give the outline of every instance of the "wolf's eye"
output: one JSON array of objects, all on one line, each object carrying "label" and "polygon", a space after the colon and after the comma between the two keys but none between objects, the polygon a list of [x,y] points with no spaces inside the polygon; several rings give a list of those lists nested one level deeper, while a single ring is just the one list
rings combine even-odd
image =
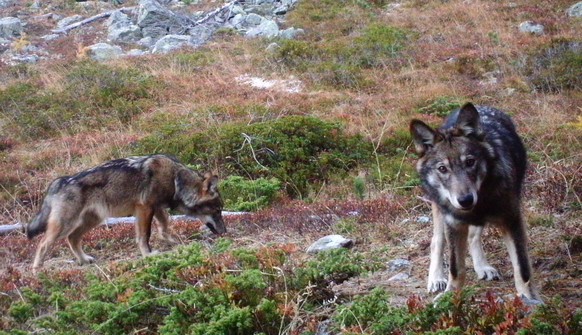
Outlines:
[{"label": "wolf's eye", "polygon": [[448,170],[447,169],[445,166],[439,166],[437,169],[439,172],[445,174],[443,173],[447,173]]},{"label": "wolf's eye", "polygon": [[466,160],[465,163],[467,167],[472,167],[474,166],[476,161],[475,160],[475,159],[470,158]]}]

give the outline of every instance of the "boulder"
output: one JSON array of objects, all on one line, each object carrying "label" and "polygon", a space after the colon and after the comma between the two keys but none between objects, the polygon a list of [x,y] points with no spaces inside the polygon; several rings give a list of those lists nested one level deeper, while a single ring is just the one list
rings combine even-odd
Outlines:
[{"label": "boulder", "polygon": [[137,24],[142,30],[143,37],[150,37],[157,39],[167,35],[181,35],[185,33],[189,27],[193,25],[193,21],[186,17],[175,13],[165,7],[156,0],[141,0],[139,4],[138,13]]},{"label": "boulder", "polygon": [[142,37],[141,29],[137,25],[133,24],[129,16],[125,14],[120,11],[115,11],[110,17],[107,22],[108,26],[108,39],[113,42],[119,42],[132,43],[137,41],[141,39]]},{"label": "boulder", "polygon": [[23,26],[21,20],[15,17],[6,17],[0,19],[0,38],[4,38],[8,39],[20,36],[23,30]]},{"label": "boulder", "polygon": [[187,46],[193,46],[192,41],[192,36],[188,35],[167,35],[160,39],[156,42],[152,49],[152,53],[157,54],[164,54],[181,48]]},{"label": "boulder", "polygon": [[519,27],[520,32],[533,34],[536,35],[542,35],[544,32],[544,26],[540,24],[535,23],[531,21],[525,21],[520,24]]},{"label": "boulder", "polygon": [[249,29],[246,33],[246,37],[265,37],[269,38],[276,37],[279,33],[279,29],[277,23],[271,20],[265,20],[256,27]]},{"label": "boulder", "polygon": [[297,29],[292,27],[287,29],[286,29],[279,32],[279,37],[283,38],[284,39],[293,39],[302,34],[304,34],[304,30],[302,29]]},{"label": "boulder", "polygon": [[85,48],[87,56],[94,60],[102,62],[118,58],[123,55],[123,50],[119,46],[115,46],[105,43],[98,43]]},{"label": "boulder", "polygon": [[582,17],[582,2],[578,2],[570,7],[567,12],[568,16],[573,17]]},{"label": "boulder", "polygon": [[323,237],[318,240],[314,243],[307,249],[307,253],[311,253],[311,254],[329,250],[337,249],[342,248],[348,248],[352,247],[354,243],[352,239],[347,239],[340,235],[329,235],[324,237]]}]

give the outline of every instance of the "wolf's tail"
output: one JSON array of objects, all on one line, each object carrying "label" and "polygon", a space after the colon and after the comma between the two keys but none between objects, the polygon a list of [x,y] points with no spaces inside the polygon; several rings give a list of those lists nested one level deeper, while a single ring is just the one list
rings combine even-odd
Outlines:
[{"label": "wolf's tail", "polygon": [[27,237],[30,239],[46,231],[49,217],[51,211],[51,207],[49,203],[48,199],[44,201],[44,202],[39,212],[31,222],[27,225],[26,230]]}]

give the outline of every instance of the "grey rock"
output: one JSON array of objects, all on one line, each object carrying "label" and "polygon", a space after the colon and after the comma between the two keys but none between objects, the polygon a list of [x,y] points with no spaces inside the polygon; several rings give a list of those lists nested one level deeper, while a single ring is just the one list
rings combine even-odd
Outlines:
[{"label": "grey rock", "polygon": [[415,221],[418,223],[427,224],[431,222],[431,217],[422,215],[424,216],[421,216],[417,217]]},{"label": "grey rock", "polygon": [[0,0],[0,9],[3,8],[7,8],[12,5],[15,4],[16,0]]},{"label": "grey rock", "polygon": [[190,44],[195,47],[201,46],[209,40],[218,27],[214,25],[208,24],[209,25],[203,24],[192,27],[194,28],[189,29],[188,33],[191,37]]},{"label": "grey rock", "polygon": [[278,15],[282,15],[286,14],[289,10],[289,6],[285,5],[282,5],[277,7],[273,10],[273,14]]},{"label": "grey rock", "polygon": [[570,7],[567,12],[568,16],[573,17],[582,17],[582,2],[578,2]]},{"label": "grey rock", "polygon": [[98,43],[87,47],[87,54],[91,59],[102,62],[118,58],[123,55],[123,50],[119,46],[115,46],[105,43]]},{"label": "grey rock", "polygon": [[261,24],[254,28],[249,29],[246,33],[246,37],[265,37],[270,38],[275,37],[279,34],[279,29],[277,23],[271,20],[264,20]]},{"label": "grey rock", "polygon": [[401,272],[397,274],[388,279],[389,282],[394,281],[404,281],[410,278],[410,276],[409,274],[404,272]]},{"label": "grey rock", "polygon": [[115,42],[127,42],[125,43],[136,42],[142,38],[141,28],[134,24],[128,16],[120,11],[115,11],[110,17],[107,22],[108,26],[108,40]]},{"label": "grey rock", "polygon": [[265,18],[257,14],[253,13],[251,13],[244,17],[243,23],[245,27],[257,26],[261,24],[265,19]]},{"label": "grey rock", "polygon": [[28,54],[26,55],[14,55],[11,59],[13,62],[18,63],[34,64],[38,62],[40,60],[40,56],[39,56],[35,54]]},{"label": "grey rock", "polygon": [[72,16],[63,18],[57,22],[57,29],[61,29],[69,25],[80,21],[84,19],[84,17],[80,15],[74,15]]},{"label": "grey rock", "polygon": [[47,34],[49,35],[45,35],[41,37],[43,40],[47,41],[51,41],[56,39],[60,37],[62,35],[56,34]]},{"label": "grey rock", "polygon": [[125,55],[125,56],[132,57],[142,56],[146,54],[147,54],[147,52],[139,49],[130,49]]},{"label": "grey rock", "polygon": [[151,48],[155,44],[155,40],[150,36],[148,36],[141,39],[136,43],[144,47]]},{"label": "grey rock", "polygon": [[528,33],[536,35],[542,35],[544,32],[544,26],[540,24],[535,23],[531,21],[524,21],[526,22],[522,22],[519,26],[519,31],[524,33]]},{"label": "grey rock", "polygon": [[273,53],[280,49],[280,45],[274,42],[272,43],[270,43],[265,50],[268,52]]},{"label": "grey rock", "polygon": [[188,46],[193,46],[191,42],[193,38],[189,35],[167,35],[156,42],[152,49],[152,53],[157,54],[163,54]]},{"label": "grey rock", "polygon": [[189,27],[193,25],[193,21],[185,16],[174,13],[155,0],[141,0],[139,5],[138,12],[137,24],[142,30],[143,37],[150,37],[157,39],[167,35],[183,35]]},{"label": "grey rock", "polygon": [[283,38],[284,39],[293,39],[300,35],[304,34],[304,30],[302,29],[297,29],[292,27],[287,29],[286,29],[279,32],[279,37]]},{"label": "grey rock", "polygon": [[407,260],[403,259],[394,259],[387,263],[387,265],[390,271],[394,272],[398,271],[402,271],[404,269],[410,268],[411,264],[411,262]]},{"label": "grey rock", "polygon": [[328,250],[343,248],[348,248],[352,247],[354,243],[352,239],[347,239],[340,235],[329,235],[324,237],[323,237],[318,240],[314,243],[307,249],[307,253],[316,253]]},{"label": "grey rock", "polygon": [[5,17],[0,19],[0,38],[6,38],[8,39],[20,36],[23,30],[23,25],[21,20],[15,17]]}]

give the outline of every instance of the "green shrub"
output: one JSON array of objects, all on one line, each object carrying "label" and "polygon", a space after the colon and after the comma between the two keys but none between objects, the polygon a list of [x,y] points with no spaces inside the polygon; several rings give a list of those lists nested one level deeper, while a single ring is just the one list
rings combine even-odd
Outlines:
[{"label": "green shrub", "polygon": [[525,74],[534,88],[544,92],[561,92],[565,90],[580,90],[582,87],[582,56],[582,41],[570,41],[562,39],[557,39],[541,50],[532,53],[525,63],[524,68]]},{"label": "green shrub", "polygon": [[255,211],[266,207],[273,203],[276,198],[278,193],[281,189],[281,182],[275,178],[268,179],[262,178],[254,180],[249,180],[239,176],[231,176],[220,182],[220,192],[225,205],[225,209],[236,211]]},{"label": "green shrub", "polygon": [[380,288],[375,288],[367,295],[356,298],[352,305],[343,305],[338,308],[333,318],[337,326],[342,328],[347,327],[358,326],[362,329],[371,334],[389,334],[402,328],[409,323],[410,317],[406,310],[402,308],[396,308],[387,303],[389,300],[389,296],[385,290]]},{"label": "green shrub", "polygon": [[369,87],[373,85],[365,76],[363,70],[372,68],[385,67],[399,67],[403,62],[403,52],[412,34],[401,29],[377,23],[373,23],[361,28],[361,34],[358,38],[348,40],[340,36],[329,36],[325,43],[318,41],[286,40],[280,41],[280,47],[274,54],[275,61],[284,65],[290,69],[304,73],[315,83],[342,89],[359,89]]},{"label": "green shrub", "polygon": [[134,116],[148,109],[156,103],[153,93],[160,84],[151,77],[136,69],[122,69],[91,62],[82,62],[73,65],[66,73],[62,90],[49,89],[33,83],[19,83],[11,85],[0,91],[0,119],[5,123],[5,127],[11,127],[19,130],[14,132],[20,139],[24,140],[50,137],[63,133],[76,133],[94,127],[107,127],[111,125],[126,124],[130,122]]},{"label": "green shrub", "polygon": [[448,116],[450,112],[461,107],[462,101],[460,98],[443,96],[437,98],[432,101],[428,101],[427,103],[422,106],[419,106],[416,110],[417,114],[418,113],[429,115],[435,115],[440,117],[444,117]]},{"label": "green shrub", "polygon": [[324,121],[315,117],[297,116],[291,116],[252,124],[228,124],[221,127],[214,133],[189,133],[189,126],[171,125],[163,126],[161,130],[143,139],[138,145],[137,153],[148,153],[163,152],[175,155],[183,161],[195,164],[220,166],[224,168],[226,174],[247,176],[252,179],[267,178],[275,178],[281,181],[283,189],[292,197],[307,197],[312,189],[316,188],[333,174],[346,172],[360,164],[370,161],[371,153],[371,144],[359,135],[352,136],[345,134],[342,127],[336,123]]}]

